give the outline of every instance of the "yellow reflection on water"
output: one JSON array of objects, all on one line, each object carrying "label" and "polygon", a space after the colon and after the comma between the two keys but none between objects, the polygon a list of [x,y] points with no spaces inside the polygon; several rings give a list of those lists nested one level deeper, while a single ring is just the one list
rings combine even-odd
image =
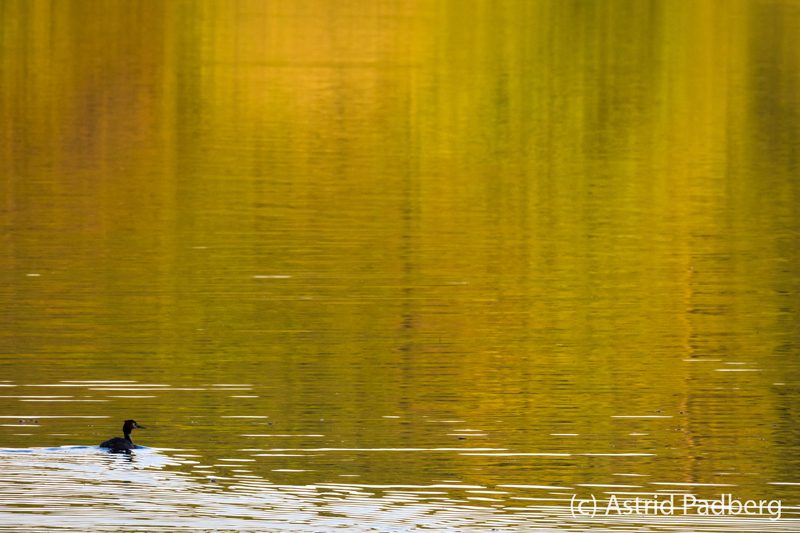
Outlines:
[{"label": "yellow reflection on water", "polygon": [[[21,386],[64,380],[134,380],[169,384],[176,389],[127,399],[97,390],[37,413],[114,416],[137,409],[182,431],[151,437],[165,447],[218,416],[266,416],[276,419],[277,428],[226,425],[213,440],[212,458],[241,448],[243,435],[323,435],[315,448],[411,448],[456,445],[509,449],[509,458],[452,454],[437,458],[412,456],[390,463],[358,453],[344,473],[371,472],[369,482],[430,482],[454,472],[467,481],[548,485],[606,482],[621,470],[667,481],[719,480],[719,472],[756,473],[739,484],[787,481],[796,471],[798,260],[798,149],[800,142],[800,11],[794,1],[508,2],[195,1],[151,2],[7,0],[0,5],[0,225],[2,378]],[[341,462],[304,458],[287,464],[256,463],[264,472],[314,470],[315,482],[344,472]],[[253,383],[246,394],[222,396],[204,389],[212,383]],[[27,405],[9,396],[0,402],[0,411],[15,414]],[[435,421],[464,419],[473,436]],[[537,464],[523,458],[539,453],[556,455]],[[2,435],[23,447],[31,436]]]}]

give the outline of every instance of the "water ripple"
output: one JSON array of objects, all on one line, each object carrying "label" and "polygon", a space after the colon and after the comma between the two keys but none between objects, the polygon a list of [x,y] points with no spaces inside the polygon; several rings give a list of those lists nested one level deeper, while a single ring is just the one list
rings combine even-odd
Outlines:
[{"label": "water ripple", "polygon": [[0,449],[0,528],[19,530],[53,529],[83,531],[88,529],[130,531],[185,530],[294,531],[407,531],[416,530],[461,531],[469,530],[536,531],[582,530],[589,526],[598,531],[655,527],[663,531],[697,530],[710,531],[795,531],[800,524],[800,520],[736,519],[697,517],[587,519],[571,517],[565,498],[510,498],[517,501],[528,500],[522,507],[502,503],[509,490],[570,490],[562,485],[499,485],[497,490],[484,485],[448,482],[425,484],[320,483],[308,485],[275,484],[250,474],[232,478],[209,476],[199,477],[171,468],[190,463],[189,454],[170,456],[158,449],[142,448],[133,456],[110,455],[90,445],[46,448]]}]

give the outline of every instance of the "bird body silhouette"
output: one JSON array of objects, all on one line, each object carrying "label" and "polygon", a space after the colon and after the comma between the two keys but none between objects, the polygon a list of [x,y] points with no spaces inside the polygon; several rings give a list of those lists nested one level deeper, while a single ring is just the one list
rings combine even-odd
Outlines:
[{"label": "bird body silhouette", "polygon": [[126,420],[123,425],[123,433],[124,437],[115,437],[105,441],[98,446],[107,450],[113,453],[129,453],[136,448],[130,436],[133,429],[145,429],[145,427],[140,425],[135,420]]}]

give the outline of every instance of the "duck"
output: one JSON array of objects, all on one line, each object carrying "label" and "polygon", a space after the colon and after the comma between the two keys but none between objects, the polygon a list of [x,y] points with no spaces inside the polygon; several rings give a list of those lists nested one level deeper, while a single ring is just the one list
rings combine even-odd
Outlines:
[{"label": "duck", "polygon": [[135,429],[146,429],[145,426],[140,425],[134,420],[126,420],[123,425],[123,433],[124,437],[114,437],[101,443],[99,447],[107,450],[112,453],[125,453],[129,454],[137,447],[133,442],[130,436],[131,432]]}]

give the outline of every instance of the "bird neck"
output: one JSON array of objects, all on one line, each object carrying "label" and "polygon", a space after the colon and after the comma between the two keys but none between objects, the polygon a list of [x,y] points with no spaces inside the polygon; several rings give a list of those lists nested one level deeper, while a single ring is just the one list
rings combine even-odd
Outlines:
[{"label": "bird neck", "polygon": [[132,440],[130,436],[130,433],[124,433],[124,437],[128,442],[132,444]]}]

